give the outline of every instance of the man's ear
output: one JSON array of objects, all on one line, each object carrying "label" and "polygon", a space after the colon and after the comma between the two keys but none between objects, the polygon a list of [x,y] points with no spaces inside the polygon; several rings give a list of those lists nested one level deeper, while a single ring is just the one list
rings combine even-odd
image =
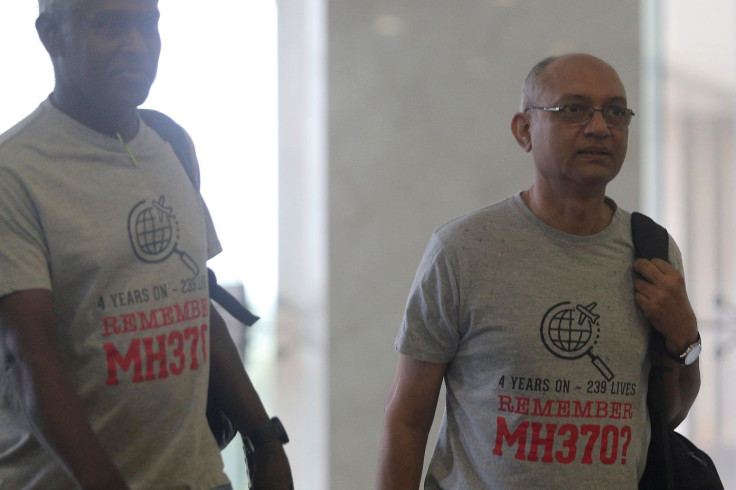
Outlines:
[{"label": "man's ear", "polygon": [[519,112],[514,115],[511,122],[511,131],[519,146],[526,152],[530,152],[532,148],[529,114]]},{"label": "man's ear", "polygon": [[63,51],[63,44],[61,26],[57,20],[50,15],[45,13],[40,15],[37,19],[35,25],[40,39],[46,50],[52,58],[54,58],[61,55]]}]

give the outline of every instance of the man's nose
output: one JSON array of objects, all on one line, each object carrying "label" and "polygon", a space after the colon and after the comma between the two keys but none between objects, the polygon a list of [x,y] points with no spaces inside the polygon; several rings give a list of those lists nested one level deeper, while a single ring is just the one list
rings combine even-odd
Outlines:
[{"label": "man's nose", "polygon": [[604,136],[610,134],[608,126],[603,116],[603,109],[593,109],[590,119],[586,125],[586,133],[591,133]]}]

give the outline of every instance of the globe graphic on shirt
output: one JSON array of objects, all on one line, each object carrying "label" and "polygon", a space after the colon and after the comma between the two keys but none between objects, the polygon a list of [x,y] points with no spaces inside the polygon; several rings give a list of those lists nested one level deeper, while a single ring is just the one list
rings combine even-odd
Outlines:
[{"label": "globe graphic on shirt", "polygon": [[[177,242],[179,238],[179,229],[177,220],[172,208],[166,205],[164,195],[156,201],[148,201],[144,200],[137,203],[131,211],[128,220],[128,229],[130,241],[136,255],[142,260],[149,263],[154,263],[164,261],[177,250]],[[182,252],[178,252],[181,256],[186,255]]]},{"label": "globe graphic on shirt", "polygon": [[147,207],[138,214],[135,221],[135,239],[141,250],[145,255],[152,256],[156,256],[167,251],[172,241],[174,233],[170,216],[151,207]]},{"label": "globe graphic on shirt", "polygon": [[582,324],[576,320],[575,310],[572,308],[565,308],[554,313],[546,324],[548,339],[556,348],[563,352],[572,354],[578,352],[586,346],[590,340],[592,335],[592,329],[590,324],[584,321]]},{"label": "globe graphic on shirt", "polygon": [[598,303],[594,301],[587,303],[579,303],[574,305],[567,300],[556,304],[547,310],[540,325],[541,340],[549,352],[559,358],[571,360],[589,356],[592,364],[607,381],[611,381],[615,376],[604,360],[592,351],[598,343],[600,332],[600,314],[595,311]]}]

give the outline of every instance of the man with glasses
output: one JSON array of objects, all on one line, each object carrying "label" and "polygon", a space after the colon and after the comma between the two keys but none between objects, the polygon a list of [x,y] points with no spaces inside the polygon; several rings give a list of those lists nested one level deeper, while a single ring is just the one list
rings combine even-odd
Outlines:
[{"label": "man with glasses", "polygon": [[[582,53],[544,59],[531,70],[523,85],[521,111],[513,116],[510,129],[521,148],[532,155],[536,172],[531,186],[520,194],[444,224],[433,234],[414,281],[396,343],[400,358],[388,402],[379,463],[378,488],[406,489],[420,486],[424,452],[443,380],[446,388],[446,410],[424,488],[519,488],[635,488],[645,466],[650,431],[646,406],[649,365],[649,321],[665,336],[667,349],[676,358],[699,340],[696,320],[685,291],[680,253],[670,241],[672,266],[663,261],[634,260],[629,214],[606,195],[606,186],[617,176],[626,156],[628,131],[634,112],[628,108],[625,89],[616,71],[604,61]],[[687,358],[688,365],[670,359],[666,381],[666,411],[672,426],[684,419],[700,388],[698,362]]]}]

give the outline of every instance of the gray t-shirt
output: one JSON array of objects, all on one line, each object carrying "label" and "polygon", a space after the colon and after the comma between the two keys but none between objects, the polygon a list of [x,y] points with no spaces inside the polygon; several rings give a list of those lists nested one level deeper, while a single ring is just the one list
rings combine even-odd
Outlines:
[{"label": "gray t-shirt", "polygon": [[[64,367],[101,442],[133,489],[177,488],[209,489],[228,482],[218,450],[204,417],[209,370],[209,307],[206,260],[221,251],[207,208],[169,145],[142,122],[137,136],[128,143],[137,166],[122,143],[79,124],[46,101],[31,115],[0,138],[0,296],[37,287],[53,291],[56,340]],[[73,488],[73,483],[39,444],[4,373],[14,366],[0,356],[0,488]]]},{"label": "gray t-shirt", "polygon": [[[441,429],[425,482],[425,488],[561,489],[580,488],[612,489],[635,488],[644,468],[649,437],[649,426],[646,406],[649,326],[634,301],[632,264],[634,257],[629,214],[607,201],[615,210],[611,223],[600,233],[584,237],[565,234],[544,224],[528,209],[519,195],[449,222],[434,232],[415,278],[396,345],[399,352],[427,362],[449,363],[445,376],[446,406]],[[681,270],[679,250],[670,241],[674,266]]]}]

